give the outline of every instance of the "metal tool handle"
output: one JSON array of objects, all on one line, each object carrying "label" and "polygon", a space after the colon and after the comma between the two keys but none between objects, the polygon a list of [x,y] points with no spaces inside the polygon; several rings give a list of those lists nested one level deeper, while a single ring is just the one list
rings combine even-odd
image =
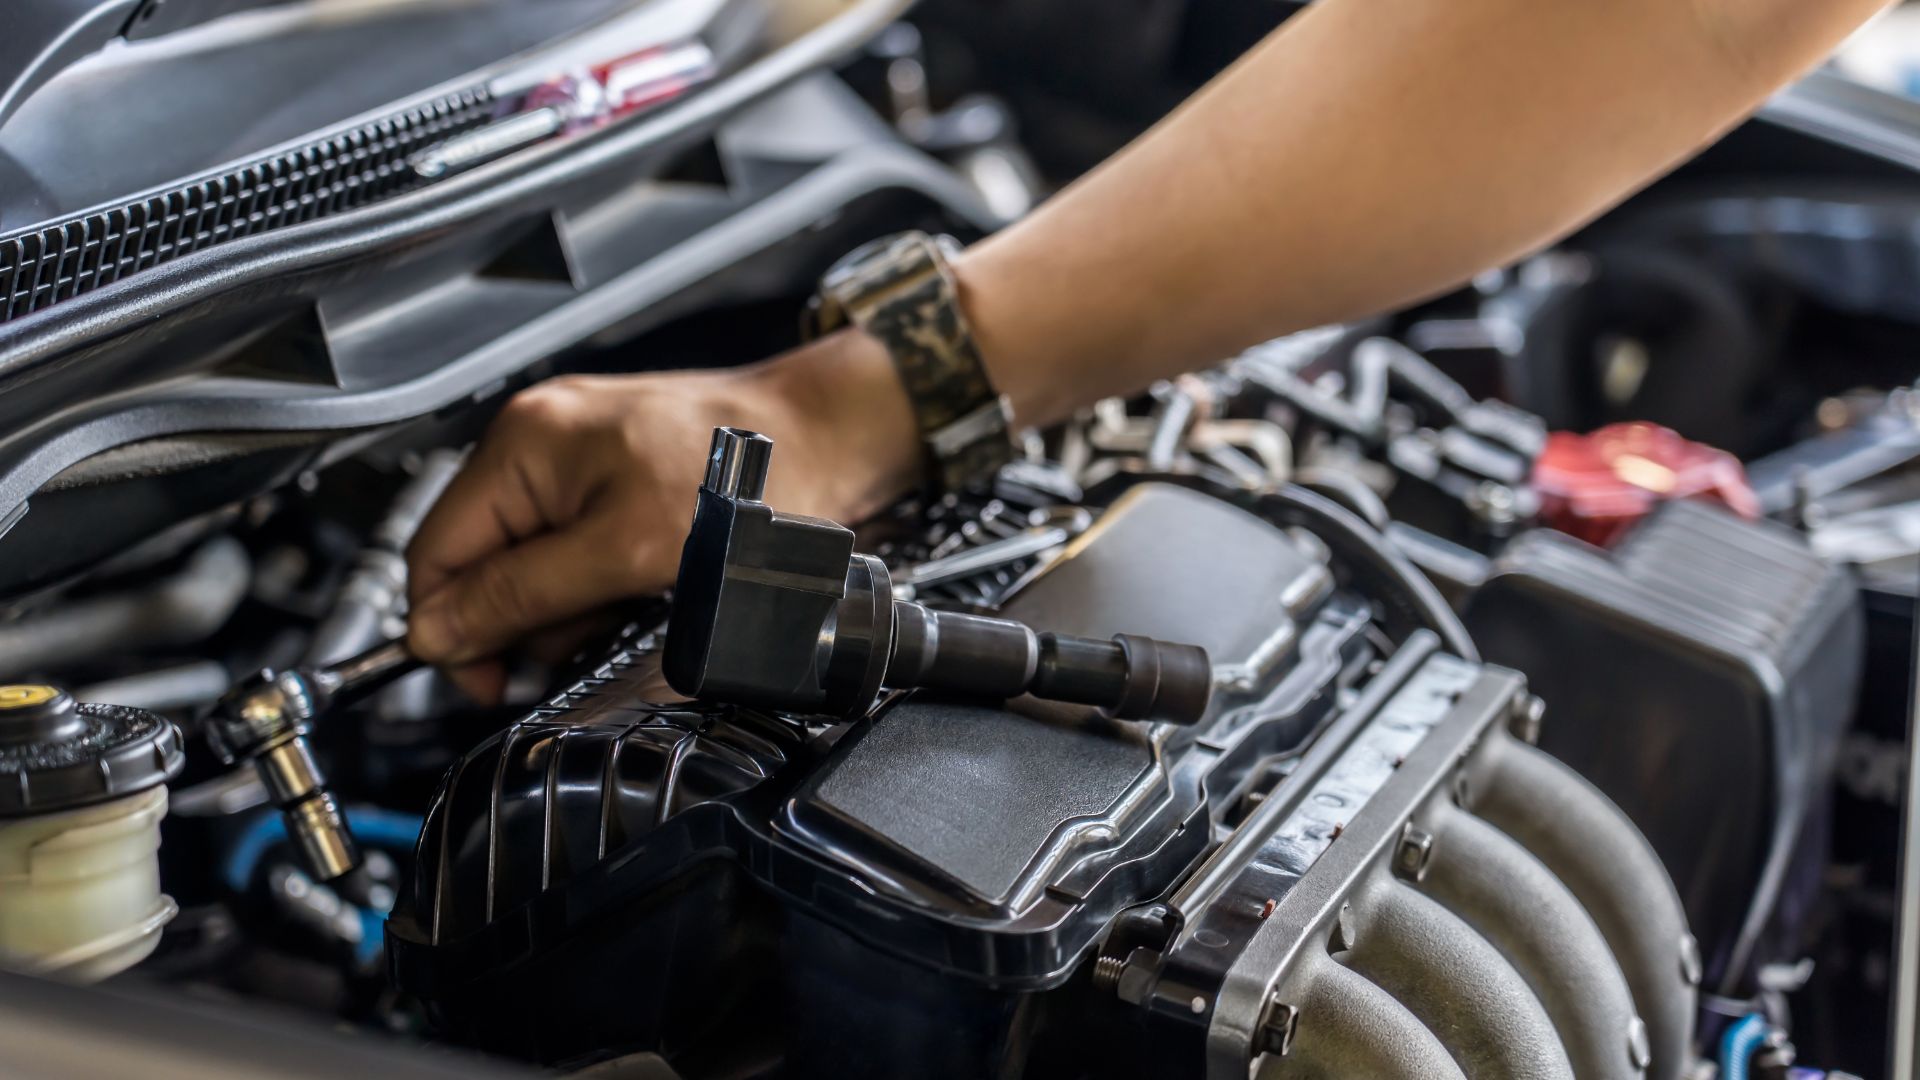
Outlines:
[{"label": "metal tool handle", "polygon": [[389,641],[332,665],[313,669],[306,673],[307,680],[322,697],[318,707],[350,704],[359,701],[423,666],[423,662],[411,653],[404,638]]},{"label": "metal tool handle", "polygon": [[250,762],[267,789],[271,801],[282,813],[289,837],[310,872],[322,882],[342,876],[358,866],[360,854],[344,815],[313,755],[306,733],[311,722],[326,709],[358,701],[421,666],[402,640],[394,640],[332,665],[276,673],[266,670],[228,694],[208,722],[208,736],[224,760]]}]

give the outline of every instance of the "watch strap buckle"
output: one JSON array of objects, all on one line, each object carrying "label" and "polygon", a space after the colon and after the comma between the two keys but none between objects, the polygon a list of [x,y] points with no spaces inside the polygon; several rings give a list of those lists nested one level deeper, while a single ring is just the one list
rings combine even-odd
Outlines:
[{"label": "watch strap buckle", "polygon": [[1005,395],[997,395],[994,399],[941,427],[925,434],[924,441],[934,456],[942,459],[957,456],[971,444],[986,439],[994,439],[1006,443],[1012,424],[1012,408]]}]

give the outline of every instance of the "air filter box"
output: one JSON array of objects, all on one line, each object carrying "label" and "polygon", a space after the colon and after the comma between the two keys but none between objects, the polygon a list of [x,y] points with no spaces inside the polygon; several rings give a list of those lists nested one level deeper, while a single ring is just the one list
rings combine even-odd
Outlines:
[{"label": "air filter box", "polygon": [[1848,572],[1815,556],[1798,533],[1769,522],[1746,520],[1713,505],[1681,500],[1661,507],[1609,551],[1542,529],[1511,544],[1469,606],[1466,620],[1487,661],[1523,670],[1550,707],[1540,746],[1582,772],[1622,807],[1650,839],[1680,888],[1689,921],[1702,943],[1709,980],[1728,990],[1765,951],[1763,939],[1774,920],[1790,918],[1823,850],[1825,803],[1838,746],[1854,707],[1863,657],[1863,622],[1857,590]]}]

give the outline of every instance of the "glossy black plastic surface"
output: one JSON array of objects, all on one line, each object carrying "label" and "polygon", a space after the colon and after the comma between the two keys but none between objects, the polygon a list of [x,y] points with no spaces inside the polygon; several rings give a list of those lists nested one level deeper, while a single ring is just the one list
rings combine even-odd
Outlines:
[{"label": "glossy black plastic surface", "polygon": [[668,681],[681,694],[716,702],[846,717],[865,716],[882,689],[942,691],[995,702],[1024,695],[1048,701],[1095,705],[1111,718],[1192,724],[1205,717],[1211,698],[1213,669],[1203,648],[1116,631],[1103,640],[1036,629],[1013,619],[934,609],[894,596],[888,568],[875,556],[853,554],[854,533],[835,522],[777,512],[761,499],[774,444],[758,433],[725,427],[714,429],[707,476],[699,489],[693,525],[683,548],[662,664]]},{"label": "glossy black plastic surface", "polygon": [[[1121,911],[1166,893],[1203,855],[1245,781],[1326,723],[1368,659],[1365,610],[1326,587],[1326,569],[1286,534],[1248,515],[1173,514],[1191,494],[1147,487],[1110,511],[1063,564],[1133,572],[1132,607],[1103,595],[1094,614],[1057,591],[1050,611],[1090,633],[1110,632],[1105,617],[1153,631],[1176,625],[1193,597],[1151,589],[1155,567],[1135,560],[1149,531],[1226,573],[1225,554],[1299,571],[1266,580],[1241,603],[1215,610],[1226,638],[1272,642],[1262,665],[1196,729],[1103,720],[1090,708],[1021,703],[1010,709],[916,693],[849,725],[789,718],[747,709],[677,704],[660,675],[658,641],[639,634],[585,680],[462,761],[451,774],[427,821],[414,897],[388,926],[398,982],[429,1000],[448,1029],[469,1040],[548,1061],[615,1045],[657,1047],[669,1055],[721,1053],[713,1032],[762,1032],[779,1059],[832,1075],[892,1075],[904,1067],[942,1076],[995,1073],[1073,987],[1096,942]],[[903,1008],[943,1020],[904,1028]]]}]

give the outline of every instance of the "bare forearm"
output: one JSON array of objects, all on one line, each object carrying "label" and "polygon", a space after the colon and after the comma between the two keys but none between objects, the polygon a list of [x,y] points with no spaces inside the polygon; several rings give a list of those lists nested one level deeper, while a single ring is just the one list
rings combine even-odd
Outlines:
[{"label": "bare forearm", "polygon": [[[1135,146],[1025,222],[973,250],[959,263],[961,298],[991,372],[1026,424],[1046,424],[1079,404],[1217,359],[1274,334],[1377,310],[1439,289],[1563,234],[1703,143],[1824,52],[1880,0],[1322,0]],[[496,696],[505,670],[486,658],[523,633],[564,622],[613,597],[655,593],[671,581],[708,431],[718,423],[771,431],[787,448],[772,481],[780,506],[844,519],[870,513],[913,482],[921,458],[914,417],[884,346],[848,330],[765,364],[736,371],[557,380],[515,397],[421,529],[410,552],[411,640],[417,654],[451,666],[475,695]]]},{"label": "bare forearm", "polygon": [[1570,231],[1697,150],[1818,59],[1884,0],[1320,0],[1139,142],[1022,223],[972,250],[960,266],[965,302],[992,372],[1026,422],[1047,423],[1086,401],[1201,365],[1283,332],[1367,314],[1447,289],[1482,269],[1511,260]]}]

